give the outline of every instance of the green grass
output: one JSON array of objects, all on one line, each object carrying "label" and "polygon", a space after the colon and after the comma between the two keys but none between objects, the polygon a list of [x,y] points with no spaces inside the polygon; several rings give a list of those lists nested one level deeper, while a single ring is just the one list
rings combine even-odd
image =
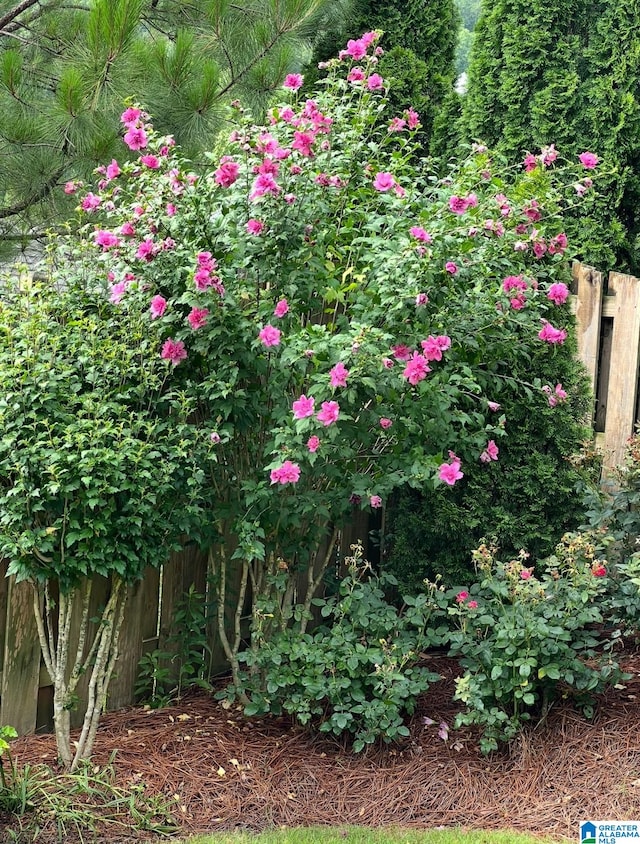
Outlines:
[{"label": "green grass", "polygon": [[346,844],[407,844],[546,844],[557,843],[557,839],[543,838],[506,831],[495,832],[452,830],[419,831],[395,829],[374,829],[351,827],[320,828],[306,828],[278,829],[255,835],[244,833],[217,833],[190,839],[184,844]]}]

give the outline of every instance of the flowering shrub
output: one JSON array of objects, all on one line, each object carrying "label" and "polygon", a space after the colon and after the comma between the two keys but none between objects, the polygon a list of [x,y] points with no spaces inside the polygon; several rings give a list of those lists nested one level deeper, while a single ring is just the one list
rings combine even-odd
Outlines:
[{"label": "flowering shrub", "polygon": [[[328,599],[314,599],[324,621],[311,634],[285,629],[264,639],[260,623],[253,634],[258,647],[240,654],[249,669],[240,676],[241,687],[248,700],[245,710],[247,715],[291,713],[302,724],[312,723],[322,732],[352,734],[356,753],[381,738],[387,743],[410,734],[403,715],[413,713],[418,699],[440,677],[417,664],[423,651],[439,640],[437,631],[430,627],[434,610],[439,614],[441,593],[437,591],[408,599],[402,613],[385,600],[384,588],[395,583],[389,576],[378,578],[371,574],[370,567],[363,559],[362,545],[352,545],[352,554],[345,559],[347,573],[339,585],[338,594]],[[273,608],[261,606],[261,619]],[[285,578],[281,578],[281,588],[285,587]]]},{"label": "flowering shrub", "polygon": [[526,553],[505,564],[494,559],[495,549],[482,545],[474,553],[474,560],[482,580],[457,595],[448,613],[457,621],[457,628],[451,635],[451,653],[458,656],[466,673],[456,681],[456,698],[466,704],[466,711],[457,717],[456,726],[476,724],[482,728],[481,749],[486,753],[498,748],[498,742],[512,740],[525,720],[544,718],[551,703],[560,696],[572,695],[586,714],[592,713],[592,695],[622,677],[617,664],[608,652],[611,644],[597,626],[603,621],[601,603],[606,591],[607,570],[590,536],[574,533],[565,536],[553,556],[546,561],[543,574],[539,578],[527,564]]},{"label": "flowering shrub", "polygon": [[[315,99],[299,100],[299,78],[286,81],[282,102],[269,112],[267,125],[256,127],[238,106],[239,127],[207,171],[196,175],[180,157],[171,138],[157,136],[142,108],[132,104],[122,115],[124,143],[136,154],[132,160],[104,168],[97,188],[79,199],[87,224],[82,245],[88,285],[116,310],[144,315],[169,382],[198,404],[193,420],[211,435],[207,472],[216,500],[212,516],[219,540],[212,549],[211,564],[220,600],[219,633],[237,679],[243,605],[250,583],[254,616],[279,559],[286,561],[291,583],[301,570],[308,573],[300,611],[283,607],[285,622],[295,617],[304,633],[311,601],[331,558],[339,527],[354,507],[377,508],[401,485],[451,487],[464,482],[467,464],[481,463],[489,473],[498,461],[506,424],[495,401],[495,363],[508,358],[524,370],[534,349],[551,360],[566,337],[571,318],[566,301],[566,243],[559,211],[574,193],[563,170],[544,165],[511,179],[482,147],[446,179],[434,182],[412,154],[420,117],[411,107],[402,115],[389,115],[391,131],[381,131],[378,118],[385,108],[384,79],[376,72],[375,33],[367,33],[340,53]],[[232,549],[239,581],[232,637],[228,638],[223,624],[231,569],[226,548]],[[285,590],[291,605],[296,589]]]}]

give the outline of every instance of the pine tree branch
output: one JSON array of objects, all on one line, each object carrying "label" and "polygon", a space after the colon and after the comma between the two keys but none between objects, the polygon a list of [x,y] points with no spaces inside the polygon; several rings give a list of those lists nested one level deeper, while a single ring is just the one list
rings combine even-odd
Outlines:
[{"label": "pine tree branch", "polygon": [[0,219],[5,219],[18,214],[45,198],[55,186],[64,171],[65,167],[61,167],[33,193],[25,199],[11,206],[0,208]]},{"label": "pine tree branch", "polygon": [[23,0],[23,2],[18,4],[14,9],[5,14],[4,17],[0,18],[0,34],[5,27],[13,21],[21,14],[33,6],[38,5],[41,0]]}]

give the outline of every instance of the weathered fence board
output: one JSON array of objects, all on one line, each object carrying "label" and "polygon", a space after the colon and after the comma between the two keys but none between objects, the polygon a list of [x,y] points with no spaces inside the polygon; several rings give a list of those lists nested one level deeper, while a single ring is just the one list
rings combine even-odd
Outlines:
[{"label": "weathered fence board", "polygon": [[27,582],[16,583],[13,577],[8,580],[8,611],[5,637],[1,695],[0,702],[0,724],[10,724],[21,734],[33,732],[36,726],[41,653],[33,607],[33,589]]}]

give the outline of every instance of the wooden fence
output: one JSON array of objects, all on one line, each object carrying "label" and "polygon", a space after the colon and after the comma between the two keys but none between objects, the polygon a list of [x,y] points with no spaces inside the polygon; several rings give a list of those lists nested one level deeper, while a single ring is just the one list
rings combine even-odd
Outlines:
[{"label": "wooden fence", "polygon": [[612,271],[605,284],[603,274],[590,267],[576,263],[573,268],[574,290],[573,305],[577,323],[578,353],[588,372],[595,396],[593,423],[596,434],[596,443],[602,453],[605,475],[623,462],[626,443],[640,417],[638,402],[638,375],[640,344],[640,279]]},{"label": "wooden fence", "polygon": [[[595,394],[594,423],[597,441],[603,451],[605,468],[611,469],[623,460],[625,444],[638,418],[638,372],[640,341],[640,279],[612,272],[605,287],[602,274],[587,266],[575,264],[573,305],[576,316],[579,356],[587,368]],[[33,614],[30,587],[5,577],[6,567],[0,561],[0,724],[11,724],[22,734],[51,728],[53,695],[50,680],[43,665]],[[120,654],[109,692],[108,708],[117,709],[133,703],[137,666],[142,655],[154,649],[170,651],[171,621],[177,602],[193,583],[200,593],[206,593],[206,560],[196,552],[186,550],[171,559],[161,570],[149,570],[142,581],[130,589],[128,610],[120,641]],[[363,513],[342,536],[337,555],[344,556],[355,539],[366,541],[368,529],[366,518]],[[93,599],[96,609],[106,596],[106,583],[94,586]],[[223,652],[213,637],[214,663],[224,667]],[[81,704],[72,716],[77,724],[83,716]]]},{"label": "wooden fence", "polygon": [[[175,555],[160,570],[148,569],[143,580],[129,589],[127,610],[119,644],[119,655],[113,679],[109,687],[108,708],[114,710],[132,704],[139,660],[144,654],[156,649],[170,653],[176,649],[171,643],[172,620],[176,605],[192,584],[199,593],[207,594],[207,558],[197,551],[188,549]],[[26,583],[16,583],[14,578],[6,578],[6,564],[0,562],[0,724],[10,724],[21,734],[52,730],[53,688],[42,659],[33,610],[32,588]],[[336,551],[336,564],[349,552],[349,546],[359,538],[366,545],[369,526],[367,513],[358,513],[349,527],[341,533]],[[212,621],[210,632],[213,667],[222,671],[226,669],[225,657]],[[91,615],[106,601],[108,585],[106,580],[97,578],[92,591]],[[82,702],[88,677],[78,687],[79,705],[72,713],[72,725],[80,726],[84,713]],[[228,591],[233,592],[233,583],[228,583]]]}]

